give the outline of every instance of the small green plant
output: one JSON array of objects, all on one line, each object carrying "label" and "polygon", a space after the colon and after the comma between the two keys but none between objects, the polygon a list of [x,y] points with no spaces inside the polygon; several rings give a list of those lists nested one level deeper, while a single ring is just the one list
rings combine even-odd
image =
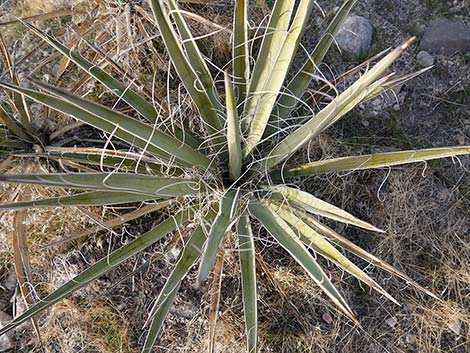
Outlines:
[{"label": "small green plant", "polygon": [[[317,262],[312,252],[318,253],[395,302],[394,298],[339,251],[334,244],[396,275],[432,296],[435,296],[402,273],[352,243],[317,220],[316,215],[377,232],[381,230],[341,209],[297,188],[292,177],[313,176],[326,173],[386,167],[470,153],[470,146],[429,149],[337,158],[298,165],[288,164],[289,159],[360,103],[411,76],[391,80],[392,74],[384,74],[413,40],[408,41],[380,58],[370,69],[369,62],[349,73],[353,74],[364,68],[361,76],[347,89],[330,101],[324,101],[319,111],[313,111],[304,95],[344,20],[356,1],[345,1],[302,68],[290,75],[289,71],[314,4],[312,0],[276,1],[254,65],[250,63],[249,37],[246,0],[236,0],[233,33],[233,73],[224,72],[224,94],[219,94],[217,85],[175,1],[152,0],[151,5],[158,28],[174,67],[197,109],[202,134],[188,128],[185,123],[166,125],[159,108],[50,36],[29,24],[25,25],[131,106],[142,119],[134,118],[44,83],[33,81],[41,91],[23,88],[17,84],[1,83],[2,87],[68,115],[105,132],[108,137],[105,147],[117,138],[133,147],[132,153],[105,149],[56,150],[62,159],[99,166],[98,172],[2,175],[0,181],[43,185],[53,188],[68,188],[84,191],[73,195],[1,205],[4,210],[34,207],[85,206],[155,201],[161,207],[186,205],[149,231],[108,255],[53,292],[1,329],[0,335],[14,328],[173,232],[184,229],[190,234],[174,268],[149,314],[147,337],[142,352],[151,352],[181,283],[192,267],[199,261],[198,283],[204,282],[216,265],[214,279],[218,278],[221,268],[218,256],[228,234],[237,234],[248,352],[256,352],[258,345],[257,306],[257,287],[255,265],[255,240],[251,229],[254,222],[266,230],[303,268],[347,317],[357,323],[353,311]],[[327,93],[331,86],[322,89]]]}]

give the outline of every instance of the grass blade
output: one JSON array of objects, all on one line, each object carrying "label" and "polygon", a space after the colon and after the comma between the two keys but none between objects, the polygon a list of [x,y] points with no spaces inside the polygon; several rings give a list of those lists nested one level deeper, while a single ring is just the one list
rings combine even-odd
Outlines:
[{"label": "grass blade", "polygon": [[246,329],[247,345],[247,349],[248,353],[256,353],[258,350],[258,331],[257,308],[257,295],[255,253],[254,240],[249,218],[247,214],[243,214],[239,219],[237,227],[239,250],[239,254],[241,274],[243,299],[245,325]]},{"label": "grass blade", "polygon": [[147,247],[153,244],[191,219],[194,215],[195,209],[190,208],[180,212],[174,216],[168,218],[148,232],[113,252],[107,257],[103,258],[47,296],[34,306],[17,317],[0,329],[0,336],[16,327],[40,312],[70,295],[85,285],[101,276]]},{"label": "grass blade", "polygon": [[36,184],[50,187],[79,189],[84,190],[123,192],[138,194],[153,198],[166,197],[171,197],[204,192],[205,188],[200,182],[188,179],[172,178],[165,178],[143,175],[120,173],[58,173],[52,174],[36,174],[0,175],[0,182],[24,184]]},{"label": "grass blade", "polygon": [[[271,20],[276,19],[278,9],[275,7],[280,6],[280,11],[284,11],[279,14],[279,19],[270,24],[267,31],[272,30],[276,31],[272,34],[271,48],[269,50],[270,59],[266,64],[266,57],[260,56],[261,60],[257,65],[262,68],[259,78],[260,82],[256,82],[257,76],[256,65],[251,84],[248,99],[245,107],[246,111],[246,116],[251,123],[249,133],[244,152],[244,156],[249,155],[261,139],[264,133],[278,95],[281,89],[294,56],[297,51],[302,36],[306,26],[313,2],[309,0],[301,0],[292,24],[287,32],[283,32],[283,26],[286,20],[288,25],[294,2],[295,1],[277,1],[273,12]],[[274,27],[279,22],[281,27]],[[263,53],[263,47],[260,52]]]},{"label": "grass blade", "polygon": [[237,208],[239,190],[236,191],[228,190],[222,198],[220,205],[219,212],[212,225],[204,251],[199,270],[197,282],[200,284],[206,280],[213,266],[227,232],[229,231],[235,221],[235,219]]},{"label": "grass blade", "polygon": [[221,293],[221,288],[222,276],[224,261],[224,250],[220,248],[214,267],[211,289],[210,309],[209,316],[209,346],[208,353],[215,353],[216,327],[218,316],[220,303]]},{"label": "grass blade", "polygon": [[[13,239],[12,243],[14,252],[14,256],[15,270],[17,277],[19,288],[27,309],[36,303],[36,299],[33,292],[28,289],[29,286],[33,287],[31,272],[31,265],[29,253],[26,236],[26,224],[27,214],[26,210],[15,211],[13,223]],[[36,318],[32,316],[31,321],[39,341],[42,340]],[[19,201],[21,201],[25,198],[29,198],[30,195],[26,192],[27,196],[25,197],[19,196]]]},{"label": "grass blade", "polygon": [[378,284],[364,272],[343,255],[317,232],[309,226],[297,216],[293,213],[295,212],[287,206],[276,203],[270,203],[269,207],[286,221],[298,235],[301,240],[309,247],[344,270],[348,272],[359,280],[363,282],[396,304],[399,305],[397,301]]},{"label": "grass blade", "polygon": [[377,232],[381,232],[384,233],[384,231],[370,224],[359,219],[342,209],[328,203],[306,192],[286,186],[272,186],[270,190],[275,193],[272,197],[278,199],[285,200],[290,203],[309,212],[347,224],[351,224],[358,227]]},{"label": "grass blade", "polygon": [[240,107],[238,111],[241,115],[242,114],[248,88],[250,76],[250,64],[249,59],[250,57],[248,45],[248,0],[235,0],[234,21],[233,46],[232,50],[233,56],[233,69],[235,88],[235,98],[236,106]]},{"label": "grass blade", "polygon": [[[420,162],[449,157],[454,157],[460,155],[470,154],[470,146],[454,146],[456,147],[435,148],[429,149],[382,153],[338,158],[314,162],[294,167],[282,172],[282,177],[307,176],[335,172],[363,170],[377,168],[390,167],[404,164]],[[278,171],[277,176],[281,173]]]},{"label": "grass blade", "polygon": [[327,28],[321,39],[310,55],[308,59],[302,67],[288,84],[284,93],[278,101],[275,120],[282,120],[287,118],[297,105],[313,78],[328,51],[334,41],[334,38],[342,26],[344,22],[357,0],[346,0],[338,11],[334,18]]},{"label": "grass blade", "polygon": [[249,210],[252,215],[257,218],[266,229],[289,254],[298,262],[317,284],[347,317],[357,324],[358,322],[349,306],[342,296],[331,282],[328,277],[317,263],[313,257],[298,238],[294,232],[285,221],[281,219],[275,212],[263,204],[253,200],[249,205]]},{"label": "grass blade", "polygon": [[230,178],[233,182],[241,176],[242,162],[241,135],[239,118],[234,96],[233,87],[228,73],[226,70],[225,75],[226,108],[227,114],[227,141],[229,157],[229,172]]}]

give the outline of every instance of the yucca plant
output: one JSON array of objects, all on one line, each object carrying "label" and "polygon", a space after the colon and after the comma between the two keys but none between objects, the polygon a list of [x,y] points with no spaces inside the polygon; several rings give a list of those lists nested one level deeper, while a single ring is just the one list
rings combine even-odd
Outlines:
[{"label": "yucca plant", "polygon": [[[252,66],[247,14],[248,0],[237,0],[234,13],[232,75],[228,69],[224,71],[224,91],[219,93],[218,85],[185,22],[175,0],[152,0],[151,5],[158,28],[173,66],[197,109],[201,129],[190,130],[186,121],[179,125],[170,117],[171,125],[159,105],[147,101],[134,91],[55,39],[29,24],[24,24],[69,59],[113,92],[135,110],[136,116],[132,117],[46,84],[34,81],[40,91],[20,87],[16,84],[1,83],[2,87],[73,117],[106,133],[109,139],[102,149],[48,151],[49,155],[80,163],[98,166],[100,170],[77,173],[1,175],[2,182],[44,185],[53,188],[66,188],[84,191],[67,196],[1,205],[4,210],[36,207],[91,206],[154,201],[157,207],[186,205],[149,231],[108,255],[53,292],[1,329],[0,335],[14,328],[173,232],[184,229],[189,236],[173,270],[151,310],[147,324],[148,331],[142,352],[151,352],[183,279],[199,261],[197,283],[203,283],[214,269],[214,283],[220,281],[221,261],[219,255],[229,234],[237,234],[247,342],[247,351],[257,352],[257,284],[255,266],[255,241],[251,226],[261,226],[300,264],[313,280],[347,317],[358,322],[351,308],[317,262],[313,253],[319,254],[395,302],[394,298],[338,250],[337,246],[397,276],[430,295],[434,295],[407,276],[354,244],[319,221],[316,215],[376,232],[381,230],[341,209],[296,187],[294,177],[386,167],[470,153],[470,146],[429,149],[337,158],[293,166],[289,159],[359,104],[410,76],[393,80],[387,70],[414,39],[408,41],[385,55],[372,67],[364,66],[359,79],[330,101],[322,101],[321,109],[314,110],[304,99],[304,95],[344,20],[356,1],[345,1],[303,66],[295,72],[289,72],[314,3],[310,0],[276,1],[260,44],[256,61]],[[132,151],[115,151],[108,148],[117,139],[132,146]]]}]

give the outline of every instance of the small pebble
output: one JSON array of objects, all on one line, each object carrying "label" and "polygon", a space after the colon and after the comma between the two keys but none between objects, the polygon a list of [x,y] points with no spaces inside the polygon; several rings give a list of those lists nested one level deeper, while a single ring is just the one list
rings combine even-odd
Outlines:
[{"label": "small pebble", "polygon": [[417,56],[417,60],[420,65],[424,67],[428,67],[434,65],[434,58],[432,55],[425,51],[420,51]]},{"label": "small pebble", "polygon": [[397,319],[394,317],[392,317],[390,318],[385,321],[388,326],[392,328],[394,328],[398,323]]}]

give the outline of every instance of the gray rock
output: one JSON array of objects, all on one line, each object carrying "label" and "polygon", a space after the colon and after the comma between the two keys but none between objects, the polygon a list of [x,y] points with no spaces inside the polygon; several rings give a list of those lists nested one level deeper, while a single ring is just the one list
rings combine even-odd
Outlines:
[{"label": "gray rock", "polygon": [[342,27],[336,37],[336,41],[343,54],[350,57],[359,58],[367,56],[371,48],[373,28],[370,22],[366,18],[359,16],[349,16],[345,21]]},{"label": "gray rock", "polygon": [[417,56],[417,60],[420,65],[424,67],[428,67],[434,65],[434,58],[432,55],[425,51],[420,51]]},{"label": "gray rock", "polygon": [[[0,337],[0,352],[3,352],[9,350],[13,348],[13,332],[11,331],[1,336]],[[8,322],[12,320],[12,318],[7,314],[2,311],[0,311],[0,328],[1,328]]]},{"label": "gray rock", "polygon": [[470,52],[470,29],[462,21],[445,19],[437,19],[439,20],[432,21],[426,29],[420,44],[420,48],[423,50],[433,54],[440,54],[448,56],[458,53],[462,53],[464,54]]}]

